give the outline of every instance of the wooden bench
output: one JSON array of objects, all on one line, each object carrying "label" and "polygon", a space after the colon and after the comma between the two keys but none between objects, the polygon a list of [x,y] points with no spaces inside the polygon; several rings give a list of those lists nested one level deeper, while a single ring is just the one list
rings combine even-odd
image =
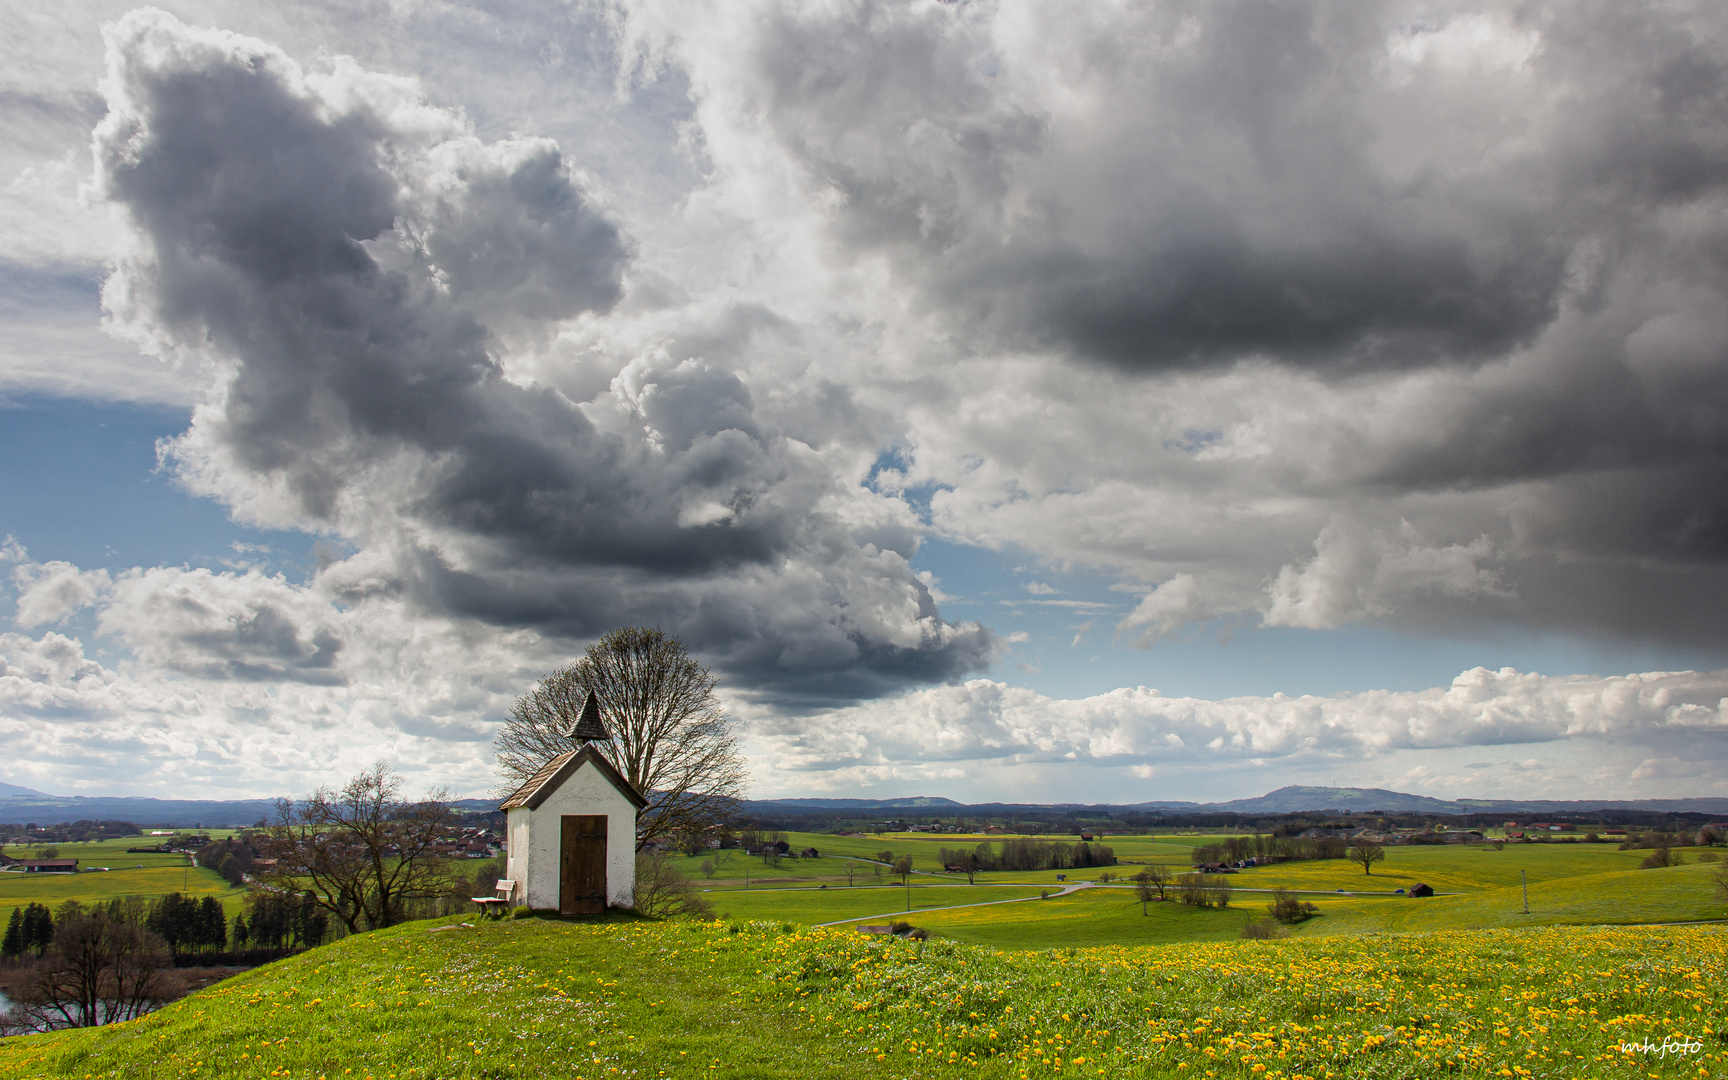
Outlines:
[{"label": "wooden bench", "polygon": [[499,879],[495,885],[495,895],[489,896],[471,897],[471,900],[480,906],[482,917],[496,915],[501,918],[511,902],[516,882],[511,879]]}]

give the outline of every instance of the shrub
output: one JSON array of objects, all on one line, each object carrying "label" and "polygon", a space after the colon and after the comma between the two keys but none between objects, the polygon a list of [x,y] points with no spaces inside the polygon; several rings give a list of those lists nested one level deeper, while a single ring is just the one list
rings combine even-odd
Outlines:
[{"label": "shrub", "polygon": [[696,892],[687,878],[674,867],[666,853],[658,851],[645,851],[636,854],[636,875],[634,905],[638,913],[651,918],[662,918],[683,913],[704,918],[711,910],[710,905]]},{"label": "shrub", "polygon": [[1241,939],[1259,940],[1280,939],[1288,936],[1288,930],[1278,924],[1261,921],[1245,924],[1240,935]]},{"label": "shrub", "polygon": [[1198,907],[1228,907],[1234,890],[1226,877],[1196,873],[1187,873],[1178,876],[1176,880],[1177,897],[1182,903]]},{"label": "shrub", "polygon": [[1205,884],[1204,875],[1197,873],[1185,873],[1177,876],[1175,884],[1177,899],[1183,904],[1196,907],[1204,906]]},{"label": "shrub", "polygon": [[1283,890],[1274,890],[1272,901],[1267,905],[1268,913],[1279,923],[1290,925],[1304,921],[1316,914],[1319,910],[1315,904],[1302,901],[1292,894]]},{"label": "shrub", "polygon": [[1664,868],[1683,864],[1684,858],[1680,853],[1672,851],[1666,844],[1655,847],[1653,852],[1642,861],[1639,868]]}]

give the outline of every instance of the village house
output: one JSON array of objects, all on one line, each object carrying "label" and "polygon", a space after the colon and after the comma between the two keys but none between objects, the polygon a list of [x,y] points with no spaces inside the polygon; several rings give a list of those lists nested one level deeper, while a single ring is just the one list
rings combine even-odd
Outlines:
[{"label": "village house", "polygon": [[590,691],[581,715],[565,736],[579,741],[579,748],[553,757],[500,805],[507,817],[507,880],[514,883],[509,902],[568,915],[599,914],[609,906],[634,906],[637,816],[649,803],[594,744],[611,740],[601,720],[596,699]]}]

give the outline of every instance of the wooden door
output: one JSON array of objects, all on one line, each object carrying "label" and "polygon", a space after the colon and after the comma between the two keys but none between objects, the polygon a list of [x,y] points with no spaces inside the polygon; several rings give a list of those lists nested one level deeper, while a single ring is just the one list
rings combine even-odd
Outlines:
[{"label": "wooden door", "polygon": [[597,914],[606,911],[607,816],[603,815],[563,815],[561,819],[560,878],[560,913],[566,915]]}]

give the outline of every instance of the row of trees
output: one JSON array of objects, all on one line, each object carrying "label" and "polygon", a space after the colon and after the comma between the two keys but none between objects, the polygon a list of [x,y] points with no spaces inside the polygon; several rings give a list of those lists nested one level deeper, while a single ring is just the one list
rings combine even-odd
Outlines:
[{"label": "row of trees", "polygon": [[260,854],[254,843],[258,840],[256,835],[243,834],[237,837],[207,842],[198,848],[194,857],[198,865],[215,871],[236,888],[243,883]]},{"label": "row of trees", "polygon": [[134,1018],[181,994],[183,988],[170,972],[177,958],[251,946],[275,949],[319,944],[325,936],[325,921],[318,907],[301,896],[256,892],[247,898],[246,910],[229,926],[220,903],[213,897],[192,898],[175,892],[150,902],[135,895],[88,906],[72,899],[53,912],[39,902],[15,909],[0,947],[6,959],[25,968],[8,982],[12,1008],[0,1017],[0,1033],[11,1034],[67,1027],[85,1027]]},{"label": "row of trees", "polygon": [[1229,837],[1214,843],[1199,845],[1192,849],[1191,858],[1195,865],[1242,862],[1250,858],[1286,861],[1337,859],[1345,857],[1349,842],[1341,837],[1302,838],[1272,834],[1257,834]]},{"label": "row of trees", "polygon": [[1286,861],[1345,858],[1363,867],[1365,874],[1371,874],[1371,865],[1384,859],[1384,849],[1381,844],[1361,837],[1348,841],[1337,836],[1308,839],[1262,834],[1230,837],[1215,843],[1196,846],[1191,853],[1192,863],[1197,866],[1239,863],[1251,858]]},{"label": "row of trees", "polygon": [[1117,860],[1113,850],[1105,845],[1085,842],[1067,843],[1026,838],[1012,838],[1002,841],[999,845],[983,842],[970,849],[940,848],[939,856],[944,866],[958,866],[966,873],[1006,871],[1011,872],[1076,869],[1117,865]]},{"label": "row of trees", "polygon": [[192,897],[176,892],[151,900],[129,895],[90,907],[70,899],[55,912],[37,902],[14,909],[0,944],[0,959],[15,962],[43,958],[61,938],[61,928],[89,915],[99,915],[111,922],[139,926],[154,936],[173,958],[252,949],[275,950],[320,945],[329,937],[329,920],[310,892],[284,894],[260,890],[247,896],[245,910],[229,921],[220,902],[214,896]]}]

